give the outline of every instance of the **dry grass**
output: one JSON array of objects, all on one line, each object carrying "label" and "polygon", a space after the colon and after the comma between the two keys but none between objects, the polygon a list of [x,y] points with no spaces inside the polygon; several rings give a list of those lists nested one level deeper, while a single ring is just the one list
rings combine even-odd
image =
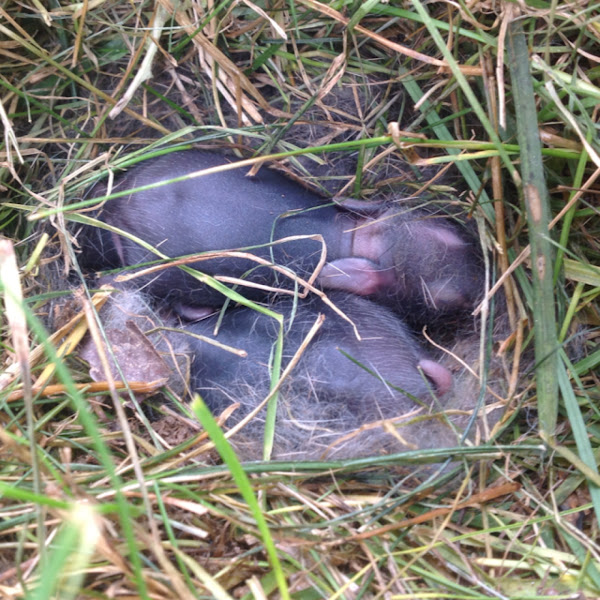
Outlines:
[{"label": "dry grass", "polygon": [[[0,484],[0,595],[9,598],[264,598],[600,598],[599,399],[600,253],[598,107],[600,100],[600,11],[589,2],[473,3],[320,3],[312,1],[258,3],[86,2],[51,6],[33,1],[0,4],[0,116],[3,126],[0,221],[6,241],[0,247],[4,303]],[[164,144],[236,147],[242,156],[277,154],[290,156],[284,168],[324,190],[369,198],[398,189],[472,218],[492,255],[490,269],[505,291],[509,329],[501,338],[509,415],[493,444],[455,450],[455,471],[418,470],[448,457],[448,449],[337,463],[239,465],[206,414],[201,418],[226,462],[207,460],[208,434],[174,417],[165,434],[155,430],[133,399],[126,412],[117,400],[107,421],[94,407],[100,398],[78,384],[87,383],[85,368],[56,350],[65,339],[74,347],[87,326],[59,332],[57,322],[67,322],[64,282],[74,256],[66,224],[89,185],[112,169]],[[532,284],[528,246],[533,240],[536,265],[542,257],[553,263],[553,298]],[[536,122],[514,105],[530,84],[542,143],[540,152],[528,143]],[[529,81],[517,83],[523,59],[508,42],[522,30],[532,65]],[[536,197],[546,204],[553,234],[548,239],[536,217]],[[540,332],[547,344],[557,337],[561,348],[541,365]],[[525,367],[536,346],[537,373]],[[547,196],[536,165],[543,159]],[[57,331],[51,338],[38,319]],[[539,408],[545,443],[538,433]]]}]

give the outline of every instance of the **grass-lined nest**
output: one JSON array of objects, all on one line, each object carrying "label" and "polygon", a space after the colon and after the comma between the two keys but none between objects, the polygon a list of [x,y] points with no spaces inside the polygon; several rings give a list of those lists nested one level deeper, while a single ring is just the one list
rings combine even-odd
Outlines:
[{"label": "grass-lined nest", "polygon": [[[0,493],[1,509],[0,593],[6,597],[299,598],[446,598],[599,597],[600,583],[598,442],[600,237],[597,203],[600,152],[596,126],[600,93],[600,17],[594,3],[405,3],[229,2],[219,4],[155,2],[84,2],[79,4],[5,3],[0,9],[0,114],[4,135],[0,152],[2,193],[0,259],[4,299]],[[476,357],[492,356],[504,392],[497,400],[508,412],[488,442],[451,451],[456,470],[431,469],[450,455],[448,449],[419,450],[340,463],[237,463],[207,411],[182,416],[171,393],[159,427],[133,394],[122,404],[112,383],[90,383],[89,368],[72,354],[94,314],[77,261],[79,245],[71,223],[90,215],[82,201],[91,185],[166,145],[222,149],[242,157],[276,155],[278,168],[322,193],[372,200],[404,197],[469,222],[488,254],[489,292],[476,317],[484,342]],[[498,309],[503,320],[499,335],[492,334]],[[153,386],[133,390],[149,395]],[[478,375],[487,386],[485,366]]]}]

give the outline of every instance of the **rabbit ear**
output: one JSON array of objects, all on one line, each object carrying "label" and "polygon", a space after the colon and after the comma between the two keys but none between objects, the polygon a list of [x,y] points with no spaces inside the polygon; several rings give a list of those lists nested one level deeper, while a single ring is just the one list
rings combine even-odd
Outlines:
[{"label": "rabbit ear", "polygon": [[366,217],[376,217],[384,213],[390,208],[390,204],[386,202],[376,201],[363,201],[352,198],[340,197],[336,197],[332,199],[336,205],[341,209],[349,212],[355,215]]},{"label": "rabbit ear", "polygon": [[198,321],[207,318],[219,310],[217,309],[208,307],[188,305],[181,302],[175,302],[172,306],[173,310],[181,317],[186,320],[192,322]]},{"label": "rabbit ear", "polygon": [[370,260],[359,257],[352,257],[335,260],[326,264],[319,275],[318,281],[324,288],[341,290],[364,296],[375,294],[383,290],[392,288],[394,284],[394,273],[392,269],[383,270]]},{"label": "rabbit ear", "polygon": [[451,372],[440,364],[430,359],[423,359],[419,361],[418,365],[426,376],[432,381],[435,386],[437,393],[441,396],[448,392],[452,388],[453,378]]}]

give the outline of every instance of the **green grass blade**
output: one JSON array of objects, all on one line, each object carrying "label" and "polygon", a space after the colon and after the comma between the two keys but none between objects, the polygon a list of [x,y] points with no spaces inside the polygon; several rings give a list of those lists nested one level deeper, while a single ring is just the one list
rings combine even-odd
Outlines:
[{"label": "green grass blade", "polygon": [[234,451],[206,405],[198,395],[192,403],[192,409],[215,444],[217,449],[230,471],[244,499],[250,508],[259,530],[268,556],[278,584],[281,597],[285,599],[290,598],[286,580],[277,552],[276,548],[261,507],[253,492],[251,483]]},{"label": "green grass blade", "polygon": [[558,409],[558,386],[557,375],[558,357],[556,353],[558,346],[556,324],[553,273],[553,249],[548,232],[550,218],[549,201],[541,155],[541,147],[528,48],[520,22],[512,22],[509,31],[507,48],[515,101],[519,144],[521,148],[521,183],[527,214],[531,252],[533,283],[533,315],[535,331],[535,348],[539,421],[542,436],[548,440],[554,436]]}]

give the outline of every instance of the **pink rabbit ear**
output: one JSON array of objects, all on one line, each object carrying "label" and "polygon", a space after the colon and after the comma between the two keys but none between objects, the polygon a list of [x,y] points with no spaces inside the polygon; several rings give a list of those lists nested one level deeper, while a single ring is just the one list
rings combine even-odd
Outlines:
[{"label": "pink rabbit ear", "polygon": [[448,392],[452,388],[453,378],[451,372],[440,364],[432,360],[427,359],[423,359],[419,361],[418,365],[426,376],[433,382],[439,395],[441,396]]},{"label": "pink rabbit ear", "polygon": [[324,288],[341,290],[364,296],[375,294],[394,285],[394,274],[392,270],[382,270],[373,262],[365,258],[354,257],[338,259],[326,264],[319,275],[318,281]]},{"label": "pink rabbit ear", "polygon": [[416,229],[420,234],[427,236],[431,241],[452,249],[458,249],[463,248],[469,244],[456,232],[448,226],[441,225],[440,223],[435,220],[430,221],[422,221],[417,224]]}]

